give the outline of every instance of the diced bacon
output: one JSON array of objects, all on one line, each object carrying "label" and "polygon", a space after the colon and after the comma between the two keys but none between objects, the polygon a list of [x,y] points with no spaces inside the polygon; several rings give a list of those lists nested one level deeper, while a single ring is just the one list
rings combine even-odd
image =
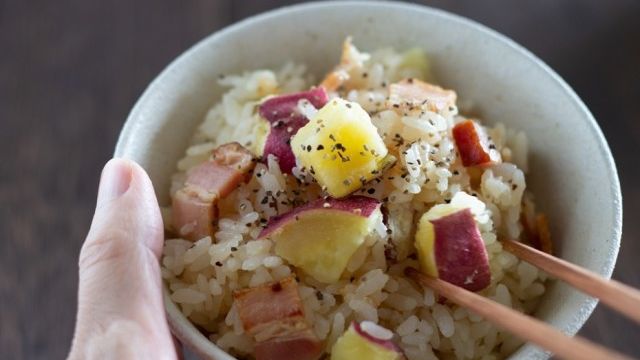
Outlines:
[{"label": "diced bacon", "polygon": [[350,79],[350,72],[355,69],[362,68],[365,61],[369,59],[369,55],[359,52],[357,48],[352,43],[351,37],[347,37],[344,41],[342,47],[342,52],[340,62],[332,71],[328,73],[319,86],[324,88],[328,91],[335,91],[339,88],[347,83]]},{"label": "diced bacon", "polygon": [[497,163],[501,162],[501,158],[500,154],[490,142],[484,129],[472,120],[465,120],[455,125],[452,132],[459,153],[464,166],[467,167]]},{"label": "diced bacon", "polygon": [[199,195],[201,199],[209,201],[225,197],[236,188],[236,186],[244,180],[246,174],[233,167],[218,164],[213,161],[207,161],[189,170],[187,174],[187,178],[185,182],[185,188],[191,189],[190,191]]},{"label": "diced bacon", "polygon": [[305,319],[302,301],[299,295],[297,283],[293,277],[289,277],[280,281],[256,287],[239,290],[234,293],[234,299],[244,330],[256,340],[255,357],[260,360],[301,359],[313,360],[318,358],[322,352],[322,345],[310,329]]},{"label": "diced bacon", "polygon": [[266,162],[269,154],[276,156],[281,170],[285,173],[291,173],[291,169],[296,165],[295,157],[291,149],[290,142],[291,137],[296,134],[299,129],[305,125],[309,120],[306,116],[301,113],[298,105],[300,101],[305,100],[317,109],[323,107],[328,101],[328,96],[325,90],[321,86],[307,91],[279,96],[268,99],[260,106],[259,111],[260,115],[270,123],[270,129],[264,142],[263,158]]},{"label": "diced bacon", "polygon": [[294,324],[298,322],[304,323],[303,311],[301,298],[298,293],[298,287],[296,281],[291,276],[278,282],[256,287],[239,290],[234,293],[234,297],[239,313],[245,331],[253,335],[260,333],[263,328],[268,327],[271,323],[284,321]]},{"label": "diced bacon", "polygon": [[551,240],[551,236],[546,215],[541,213],[536,216],[536,221],[538,237],[540,245],[539,249],[553,256],[553,244]]},{"label": "diced bacon", "polygon": [[283,360],[287,359],[306,360],[313,360],[318,359],[322,352],[322,344],[309,329],[292,334],[286,337],[276,338],[270,340],[257,343],[255,347],[255,356],[257,360]]},{"label": "diced bacon", "polygon": [[397,83],[391,84],[389,88],[389,103],[390,107],[405,109],[408,108],[420,108],[424,106],[431,111],[441,111],[451,106],[455,105],[457,97],[456,93],[451,90],[446,90],[438,86],[434,85],[415,79],[404,79]]},{"label": "diced bacon", "polygon": [[246,176],[254,167],[253,155],[238,143],[228,143],[215,149],[210,160],[199,165],[189,170],[185,182],[185,186],[174,194],[172,204],[172,220],[173,226],[178,235],[188,240],[196,240],[213,234],[215,221],[217,219],[218,211],[216,204],[218,200],[227,196],[241,183],[246,180]]},{"label": "diced bacon", "polygon": [[189,239],[194,241],[213,233],[213,219],[217,219],[217,209],[212,200],[206,201],[201,200],[197,193],[192,192],[187,188],[180,190],[174,194],[172,205],[172,221],[176,232],[184,238]]},{"label": "diced bacon", "polygon": [[237,142],[232,142],[220,146],[213,150],[211,161],[220,166],[224,166],[237,171],[243,174],[249,173],[255,167],[253,154]]}]

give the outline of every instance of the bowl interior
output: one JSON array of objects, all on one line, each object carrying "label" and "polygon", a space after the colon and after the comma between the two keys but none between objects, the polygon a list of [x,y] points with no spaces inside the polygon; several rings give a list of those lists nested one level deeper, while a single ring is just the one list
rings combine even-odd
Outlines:
[{"label": "bowl interior", "polygon": [[[195,128],[202,120],[208,108],[218,100],[224,89],[217,85],[217,76],[262,68],[277,68],[288,61],[304,64],[319,77],[336,63],[343,38],[351,34],[357,46],[365,51],[390,46],[400,49],[418,46],[428,50],[436,77],[443,86],[455,89],[463,101],[469,101],[487,123],[502,122],[527,133],[530,147],[530,170],[527,180],[528,186],[534,191],[538,205],[549,217],[552,236],[560,257],[608,277],[611,273],[618,251],[621,226],[620,190],[616,170],[607,145],[592,116],[570,88],[554,73],[530,53],[506,38],[476,23],[441,11],[419,6],[388,3],[368,3],[352,2],[302,5],[277,10],[238,23],[207,38],[178,58],[149,86],[130,114],[117,145],[115,155],[136,160],[149,172],[161,204],[168,204],[169,179]],[[588,318],[596,302],[561,283],[553,283],[545,295],[536,316],[568,333],[575,333]],[[167,309],[174,332],[203,356],[213,358],[228,358],[195,329],[167,298]],[[543,358],[547,355],[534,346],[525,345],[512,358]]]}]

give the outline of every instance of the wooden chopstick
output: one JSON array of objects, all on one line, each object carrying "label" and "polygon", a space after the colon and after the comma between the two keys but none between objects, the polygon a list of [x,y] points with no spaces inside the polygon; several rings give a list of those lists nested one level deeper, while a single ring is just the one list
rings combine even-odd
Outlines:
[{"label": "wooden chopstick", "polygon": [[590,271],[561,259],[548,254],[519,242],[505,239],[502,243],[504,249],[510,252],[519,258],[541,269],[551,275],[566,282],[592,296],[599,299],[604,303],[637,322],[640,323],[640,291],[614,280],[605,279]]},{"label": "wooden chopstick", "polygon": [[541,321],[521,313],[477,294],[444,281],[424,275],[414,268],[409,267],[404,270],[406,275],[423,286],[428,287],[455,303],[470,310],[502,328],[522,338],[546,349],[565,359],[631,359],[624,355],[591,342],[578,336],[570,337],[558,330]]}]

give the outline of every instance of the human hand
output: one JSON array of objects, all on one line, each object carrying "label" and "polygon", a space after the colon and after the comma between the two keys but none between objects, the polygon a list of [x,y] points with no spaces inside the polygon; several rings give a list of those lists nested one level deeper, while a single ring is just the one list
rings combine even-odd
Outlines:
[{"label": "human hand", "polygon": [[159,262],[163,241],[163,225],[156,197],[150,180],[144,170],[133,162],[121,159],[113,159],[106,164],[102,173],[95,212],[91,227],[80,253],[78,307],[75,333],[69,359],[175,359],[177,352],[166,320],[163,303]]}]

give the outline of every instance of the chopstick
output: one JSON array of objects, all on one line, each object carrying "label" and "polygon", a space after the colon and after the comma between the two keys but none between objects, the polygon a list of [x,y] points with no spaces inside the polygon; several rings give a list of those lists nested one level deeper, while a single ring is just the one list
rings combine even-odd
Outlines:
[{"label": "chopstick", "polygon": [[565,359],[632,359],[627,356],[593,343],[579,336],[571,337],[543,322],[500,304],[482,296],[439,279],[433,278],[425,275],[413,268],[409,267],[404,270],[406,275],[423,286],[428,287],[455,303],[470,310],[502,328],[522,338],[546,349]]},{"label": "chopstick", "polygon": [[508,240],[504,240],[502,243],[504,249],[510,252],[519,258],[541,269],[551,275],[566,282],[592,296],[599,299],[610,307],[627,316],[640,324],[640,291],[614,280],[607,280],[592,272],[583,268],[516,241]]}]

